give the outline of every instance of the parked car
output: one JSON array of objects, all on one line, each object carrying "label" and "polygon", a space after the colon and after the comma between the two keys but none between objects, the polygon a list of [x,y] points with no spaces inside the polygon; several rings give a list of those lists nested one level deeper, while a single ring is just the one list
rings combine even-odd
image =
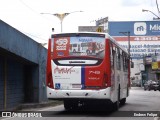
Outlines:
[{"label": "parked car", "polygon": [[159,84],[158,89],[160,92],[160,80],[158,80],[158,86]]},{"label": "parked car", "polygon": [[159,80],[153,81],[155,80],[149,80],[145,82],[144,86],[144,90],[150,90],[148,91],[153,90],[155,91],[158,90],[160,91],[160,81]]}]

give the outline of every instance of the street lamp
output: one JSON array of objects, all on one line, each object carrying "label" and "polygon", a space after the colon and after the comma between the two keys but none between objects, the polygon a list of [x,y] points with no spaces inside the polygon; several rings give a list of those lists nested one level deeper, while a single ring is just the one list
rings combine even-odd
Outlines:
[{"label": "street lamp", "polygon": [[[160,19],[160,17],[151,11],[149,10],[142,9],[142,12],[149,12],[153,14],[153,15],[157,17],[157,19]],[[153,19],[154,19],[154,18],[153,17]]]},{"label": "street lamp", "polygon": [[43,14],[48,14],[53,15],[59,18],[59,19],[61,23],[61,33],[62,31],[62,23],[65,17],[72,13],[79,12],[84,12],[82,11],[72,11],[74,12],[66,13],[58,13],[54,14],[48,13],[40,13]]}]

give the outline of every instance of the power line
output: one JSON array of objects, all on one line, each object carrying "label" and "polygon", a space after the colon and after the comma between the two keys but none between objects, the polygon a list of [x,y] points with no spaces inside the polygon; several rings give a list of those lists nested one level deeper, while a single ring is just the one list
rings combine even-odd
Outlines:
[{"label": "power line", "polygon": [[[25,3],[23,0],[19,0],[22,4],[34,13],[42,17],[43,18],[44,18],[50,21],[50,20],[45,17],[41,16],[39,12],[38,12],[34,9]],[[27,35],[27,36],[31,36],[38,39],[45,41],[47,41],[47,39],[43,38],[40,37],[26,32],[22,31],[21,32],[23,33]]]},{"label": "power line", "polygon": [[42,38],[32,34],[25,32],[23,32],[23,33],[36,38],[47,41],[46,39]]},{"label": "power line", "polygon": [[[47,18],[39,14],[41,13],[39,12],[38,12],[34,9],[28,5],[22,0],[19,0],[24,6],[34,13],[38,15],[47,20],[47,21],[52,21]],[[51,22],[51,23],[52,23],[53,22]]]},{"label": "power line", "polygon": [[28,5],[22,0],[19,0],[22,4],[33,12],[37,14],[40,14],[38,12]]},{"label": "power line", "polygon": [[25,32],[21,30],[19,30],[19,31],[28,36],[30,36],[40,39],[44,41],[49,41],[47,39],[39,37],[30,33]]}]

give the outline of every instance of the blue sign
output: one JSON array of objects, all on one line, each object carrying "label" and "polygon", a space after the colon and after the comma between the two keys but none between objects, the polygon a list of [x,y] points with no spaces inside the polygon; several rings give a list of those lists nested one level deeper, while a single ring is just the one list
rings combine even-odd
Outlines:
[{"label": "blue sign", "polygon": [[129,31],[131,36],[155,36],[160,35],[160,21],[129,21],[115,22],[112,21],[108,22],[109,35],[110,34],[112,36],[125,36],[118,32],[127,32]]},{"label": "blue sign", "polygon": [[60,89],[61,87],[60,83],[55,83],[55,89]]}]

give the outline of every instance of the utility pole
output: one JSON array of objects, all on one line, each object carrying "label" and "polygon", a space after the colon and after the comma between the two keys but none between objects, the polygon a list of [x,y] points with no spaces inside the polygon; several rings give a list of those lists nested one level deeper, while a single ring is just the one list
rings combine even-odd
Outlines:
[{"label": "utility pole", "polygon": [[130,31],[126,32],[118,32],[126,36],[128,36],[128,48],[129,60],[130,58]]},{"label": "utility pole", "polygon": [[157,19],[160,20],[160,12],[157,0],[156,0],[157,12],[158,10],[158,15],[157,15],[153,12],[149,10],[143,9],[142,8],[142,12],[149,12],[153,14],[153,15],[157,17],[152,19],[155,20]]}]

